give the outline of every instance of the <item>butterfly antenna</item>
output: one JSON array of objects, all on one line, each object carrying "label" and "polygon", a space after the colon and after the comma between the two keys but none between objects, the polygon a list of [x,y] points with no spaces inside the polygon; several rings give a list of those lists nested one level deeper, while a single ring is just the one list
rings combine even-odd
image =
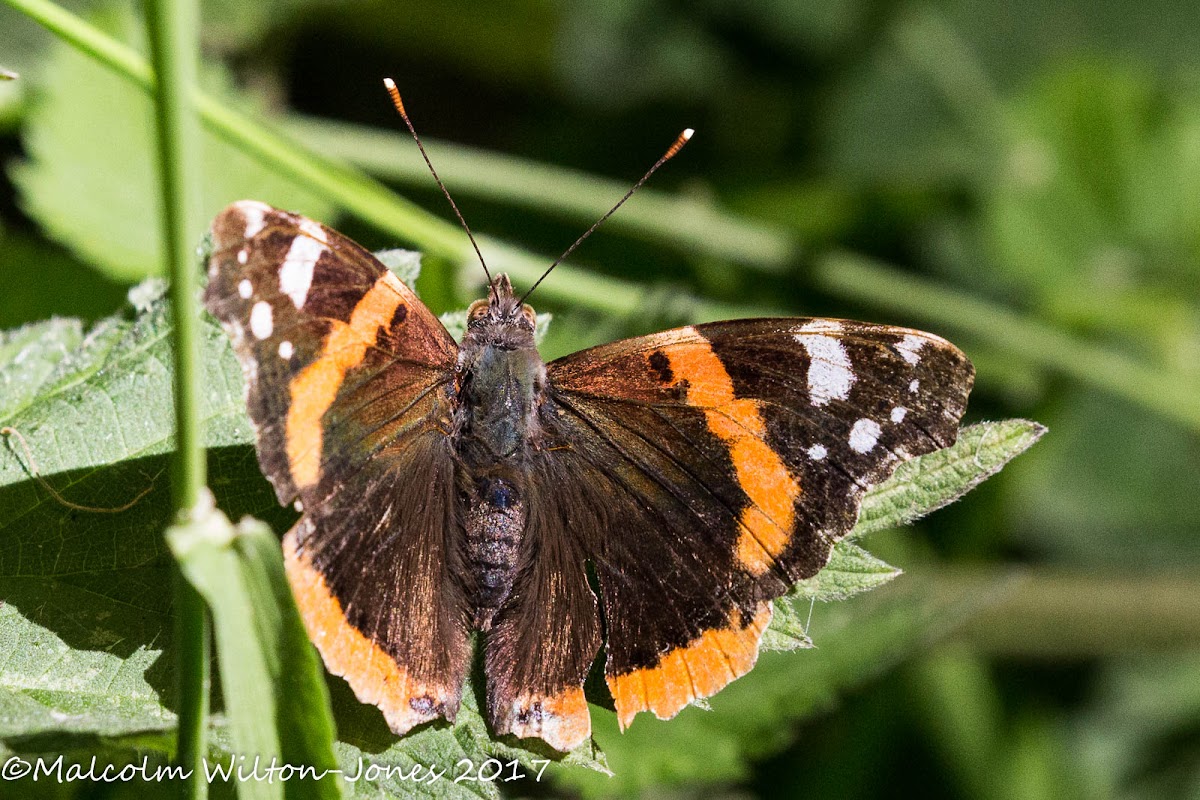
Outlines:
[{"label": "butterfly antenna", "polygon": [[390,78],[384,78],[384,83],[395,108],[399,114],[413,137],[428,168],[450,205],[453,211],[468,237],[471,243],[488,280],[489,292],[494,295],[495,291],[490,273],[477,243],[467,223],[435,169],[412,123],[407,114],[397,87],[394,81]]},{"label": "butterfly antenna", "polygon": [[669,148],[609,211],[602,216],[575,241],[559,258],[554,261],[528,290],[521,296],[520,303],[524,301],[550,273],[553,269],[568,258],[572,252],[615,212],[665,163],[677,154],[691,138],[694,133],[694,129],[688,128],[683,131]]}]

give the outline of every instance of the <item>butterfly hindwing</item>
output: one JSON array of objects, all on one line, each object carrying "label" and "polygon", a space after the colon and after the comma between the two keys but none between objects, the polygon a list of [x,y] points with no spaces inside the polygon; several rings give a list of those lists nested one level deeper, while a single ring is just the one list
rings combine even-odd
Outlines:
[{"label": "butterfly hindwing", "polygon": [[760,637],[770,618],[770,601],[826,564],[833,543],[853,527],[865,488],[885,479],[901,461],[953,443],[973,378],[973,369],[960,351],[938,337],[907,329],[836,320],[781,319],[711,323],[606,345],[551,362],[544,424],[552,443],[543,453],[599,504],[614,497],[602,516],[580,515],[568,535],[581,536],[597,574],[607,634],[606,676],[623,727],[642,709],[669,718],[695,698],[709,696],[754,665]]},{"label": "butterfly hindwing", "polygon": [[494,732],[539,737],[559,750],[569,751],[587,739],[591,731],[590,714],[582,686],[602,642],[597,600],[587,580],[585,542],[572,528],[581,517],[595,519],[604,509],[595,505],[596,497],[585,494],[569,475],[559,474],[560,464],[538,458],[533,465],[531,513],[522,544],[527,555],[518,573],[511,595],[500,611],[486,639],[485,660],[488,683],[489,715]]},{"label": "butterfly hindwing", "polygon": [[259,460],[283,504],[297,499],[305,514],[284,540],[286,566],[304,620],[330,671],[345,677],[361,700],[379,705],[397,733],[439,716],[454,718],[468,661],[466,601],[457,580],[453,458],[448,437],[448,398],[458,348],[440,323],[404,284],[358,244],[316,222],[255,202],[233,203],[215,219],[206,305],[229,332],[246,377],[248,406],[257,435]]}]

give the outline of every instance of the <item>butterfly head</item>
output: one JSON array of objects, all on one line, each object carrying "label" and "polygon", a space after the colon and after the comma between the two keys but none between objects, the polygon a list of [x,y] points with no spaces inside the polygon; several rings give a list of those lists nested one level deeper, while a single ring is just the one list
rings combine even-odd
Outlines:
[{"label": "butterfly head", "polygon": [[508,347],[532,346],[536,317],[534,310],[530,305],[523,303],[513,290],[510,280],[506,274],[500,274],[493,281],[487,297],[473,302],[467,311],[467,335],[473,338]]}]

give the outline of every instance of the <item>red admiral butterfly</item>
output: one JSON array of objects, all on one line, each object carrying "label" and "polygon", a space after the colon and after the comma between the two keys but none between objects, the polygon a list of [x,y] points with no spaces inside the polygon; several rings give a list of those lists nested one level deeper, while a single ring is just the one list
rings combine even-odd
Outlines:
[{"label": "red admiral butterfly", "polygon": [[823,568],[834,543],[853,528],[864,491],[887,478],[902,460],[953,444],[973,380],[973,366],[955,346],[932,334],[891,326],[830,319],[751,319],[696,325],[595,347],[545,364],[534,346],[534,315],[503,274],[490,282],[488,297],[472,304],[461,345],[397,277],[357,243],[314,221],[249,200],[228,206],[215,220],[206,304],[230,334],[246,375],[249,413],[256,429],[259,460],[281,503],[295,502],[304,514],[283,541],[288,576],[311,637],[332,673],[345,677],[361,701],[378,705],[396,734],[438,717],[454,720],[470,660],[469,632],[480,631],[493,733],[540,738],[559,750],[572,749],[591,735],[583,681],[603,645],[606,679],[622,728],[641,710],[670,718],[695,699],[709,696],[752,668],[774,599]]}]

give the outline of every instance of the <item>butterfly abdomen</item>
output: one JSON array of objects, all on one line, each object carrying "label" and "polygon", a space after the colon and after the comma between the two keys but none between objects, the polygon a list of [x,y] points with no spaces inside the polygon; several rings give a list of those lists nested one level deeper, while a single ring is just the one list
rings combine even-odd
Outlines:
[{"label": "butterfly abdomen", "polygon": [[490,629],[491,619],[510,594],[516,571],[521,542],[527,519],[526,504],[514,486],[502,478],[491,477],[480,480],[471,498],[471,505],[465,520],[468,560],[474,580],[474,590],[471,598],[474,609],[474,628],[481,630]]}]

